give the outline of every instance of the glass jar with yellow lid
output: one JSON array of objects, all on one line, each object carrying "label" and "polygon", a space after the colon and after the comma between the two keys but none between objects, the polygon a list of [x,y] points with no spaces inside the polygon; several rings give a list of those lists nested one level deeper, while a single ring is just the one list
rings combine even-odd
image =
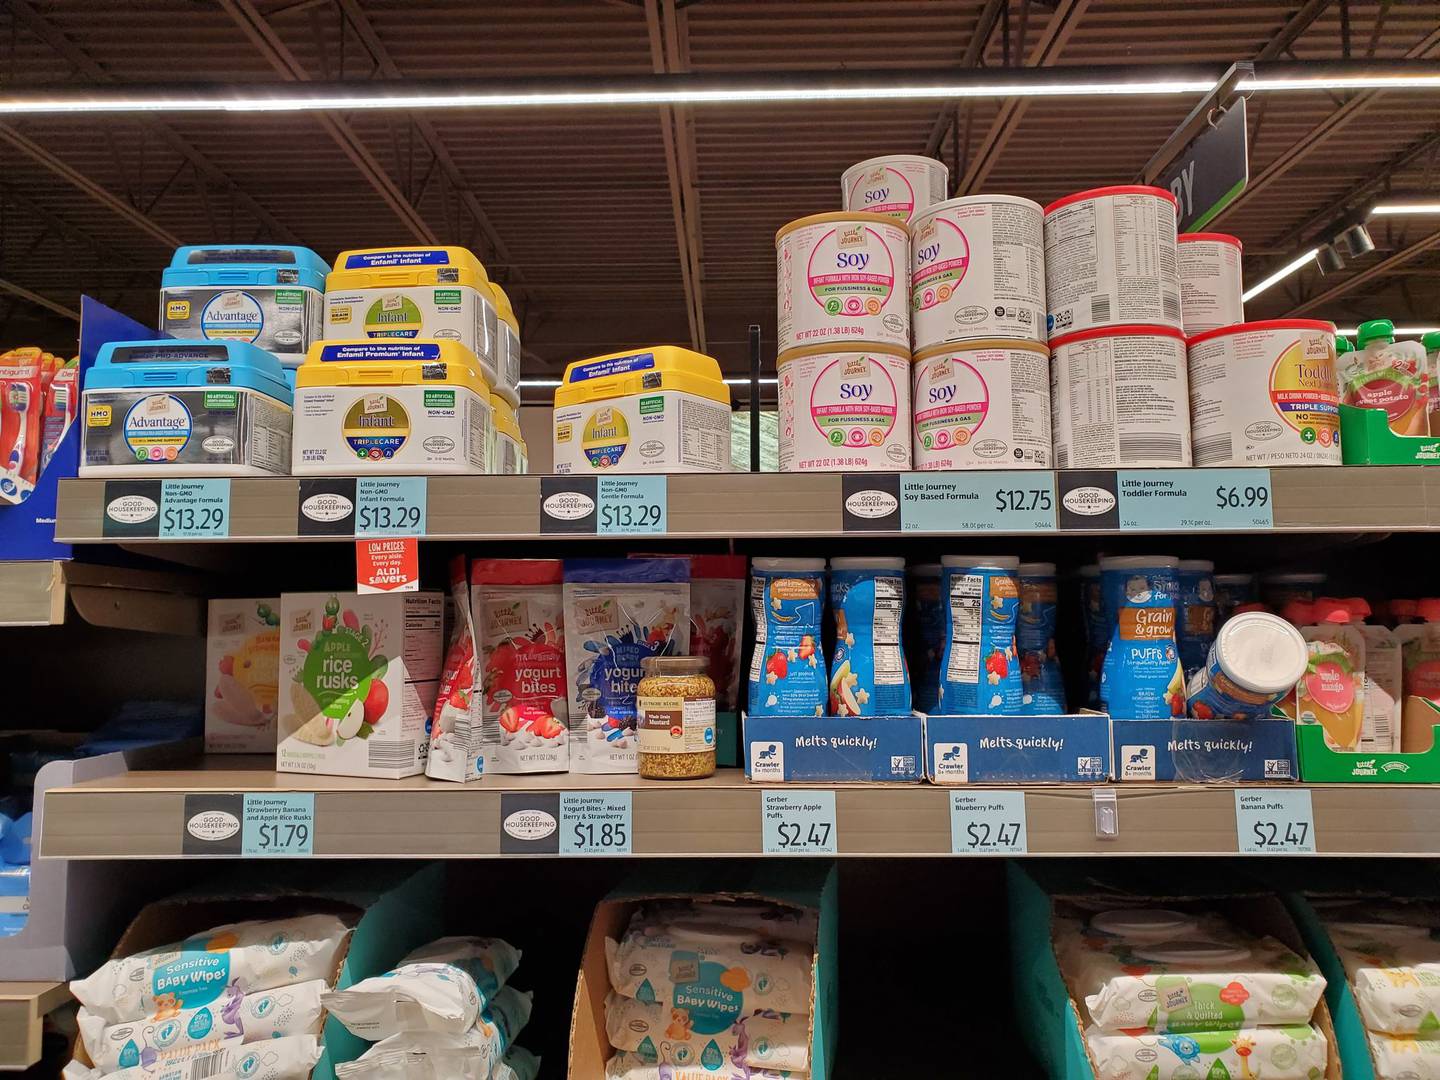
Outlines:
[{"label": "glass jar with yellow lid", "polygon": [[638,772],[643,779],[697,779],[711,776],[716,770],[715,728],[715,686],[708,674],[708,658],[656,656],[642,659],[642,678],[637,687]]}]

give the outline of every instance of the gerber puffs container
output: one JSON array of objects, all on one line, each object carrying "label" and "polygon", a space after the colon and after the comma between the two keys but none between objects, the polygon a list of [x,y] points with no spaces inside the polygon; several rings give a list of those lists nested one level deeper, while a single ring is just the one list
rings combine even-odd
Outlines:
[{"label": "gerber puffs container", "polygon": [[81,476],[124,477],[187,476],[232,477],[282,475],[289,470],[292,396],[282,365],[270,354],[244,341],[214,342],[165,340],[105,343],[85,379],[81,403]]},{"label": "gerber puffs container", "polygon": [[328,341],[394,338],[459,342],[477,358],[486,386],[496,386],[500,379],[496,304],[484,267],[469,250],[459,247],[366,249],[342,252],[326,281],[324,335]]},{"label": "gerber puffs container", "polygon": [[558,474],[712,472],[730,471],[731,421],[730,397],[715,359],[676,346],[657,346],[643,352],[614,354],[569,364],[555,396],[553,419],[554,471]]},{"label": "gerber puffs container", "polygon": [[316,344],[296,374],[293,472],[302,475],[485,473],[492,423],[489,388],[471,351],[453,340],[324,342]]},{"label": "gerber puffs container", "polygon": [[321,338],[321,317],[328,264],[310,249],[298,246],[264,245],[207,245],[178,247],[162,277],[159,330],[176,338],[248,342],[268,351],[288,367],[301,364],[310,345]]}]

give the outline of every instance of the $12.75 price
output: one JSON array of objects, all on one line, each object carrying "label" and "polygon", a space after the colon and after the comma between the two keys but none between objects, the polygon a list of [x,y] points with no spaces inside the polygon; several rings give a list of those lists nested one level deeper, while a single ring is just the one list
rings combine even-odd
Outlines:
[{"label": "$12.75 price", "polygon": [[1043,488],[1029,488],[1025,489],[1003,489],[995,492],[995,510],[1002,512],[1010,511],[1018,512],[1049,511],[1053,509],[1053,501],[1051,491]]}]

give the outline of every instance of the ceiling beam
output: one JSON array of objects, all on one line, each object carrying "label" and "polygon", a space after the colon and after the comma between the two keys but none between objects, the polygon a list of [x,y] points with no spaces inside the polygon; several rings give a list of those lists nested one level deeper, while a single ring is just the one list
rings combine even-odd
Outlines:
[{"label": "ceiling beam", "polygon": [[[961,68],[975,68],[981,63],[992,32],[1009,0],[986,0],[985,6],[980,13],[961,62]],[[939,151],[960,102],[952,99],[943,106],[933,124],[926,143],[925,156],[934,157]]]},{"label": "ceiling beam", "polygon": [[1266,61],[1280,58],[1319,17],[1332,4],[1334,0],[1307,0],[1286,23],[1279,33],[1269,39],[1254,58],[1259,61]]},{"label": "ceiling beam", "polygon": [[0,279],[0,290],[76,322],[80,320],[79,313],[59,303],[5,279]]},{"label": "ceiling beam", "polygon": [[1364,270],[1345,279],[1328,289],[1293,307],[1287,314],[1291,316],[1299,316],[1325,307],[1338,298],[1352,292],[1360,286],[1388,274],[1393,270],[1429,251],[1440,248],[1440,230],[1436,230]]}]

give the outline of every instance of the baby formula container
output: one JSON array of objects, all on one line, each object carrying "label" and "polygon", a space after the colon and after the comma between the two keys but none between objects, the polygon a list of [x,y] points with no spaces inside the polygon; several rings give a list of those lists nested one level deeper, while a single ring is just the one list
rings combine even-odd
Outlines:
[{"label": "baby formula container", "polygon": [[714,358],[673,346],[656,346],[642,352],[612,354],[569,364],[555,396],[553,419],[554,472],[561,474],[707,472],[730,471],[730,394]]},{"label": "baby formula container", "polygon": [[908,295],[910,260],[909,229],[904,223],[883,214],[850,211],[810,215],[787,224],[777,232],[778,354],[804,346],[820,344],[880,345],[907,350],[911,348]]},{"label": "baby formula container", "polygon": [[1261,578],[1260,591],[1261,598],[1268,607],[1277,612],[1282,611],[1291,600],[1312,603],[1320,596],[1329,578],[1324,572],[1302,571],[1265,573]]},{"label": "baby formula container", "polygon": [[908,351],[885,348],[855,350],[823,345],[798,349],[780,356],[777,362],[779,409],[779,467],[781,471],[884,471],[909,470],[911,461],[911,363]]},{"label": "baby formula container", "polygon": [[1185,715],[1185,685],[1176,646],[1176,605],[1179,587],[1177,558],[1162,556],[1127,556],[1101,559],[1102,592],[1111,634],[1101,673],[1100,701],[1113,717],[1125,719],[1161,719]]},{"label": "baby formula container", "polygon": [[1384,409],[1391,432],[1404,436],[1424,436],[1428,434],[1431,399],[1437,392],[1432,382],[1425,347],[1420,341],[1395,341],[1393,322],[1387,319],[1365,321],[1358,328],[1356,337],[1357,349],[1336,364],[1342,402],[1355,407]]},{"label": "baby formula container", "polygon": [[317,343],[296,373],[296,414],[293,468],[295,474],[345,475],[374,473],[431,474],[485,472],[492,425],[490,390],[471,351],[456,341],[362,341]]},{"label": "baby formula container", "polygon": [[1308,652],[1304,638],[1296,628],[1278,616],[1262,612],[1247,612],[1232,617],[1221,626],[1202,666],[1187,681],[1188,714],[1197,719],[1263,719],[1271,715],[1272,706],[1288,696],[1305,672]]},{"label": "baby formula container", "polygon": [[881,214],[908,224],[928,207],[944,200],[948,187],[949,169],[942,162],[926,157],[914,155],[890,155],[865,160],[850,167],[842,176],[842,195],[844,208],[849,211],[862,211]]},{"label": "baby formula container", "polygon": [[911,625],[905,636],[912,684],[912,697],[915,708],[928,713],[935,711],[938,706],[942,666],[945,644],[945,624],[946,608],[941,589],[941,567],[937,562],[911,567],[909,571],[908,609]]},{"label": "baby formula container", "polygon": [[1046,347],[1034,341],[969,341],[919,353],[914,366],[914,461],[917,470],[1049,468],[1051,459],[1050,385]]},{"label": "baby formula container", "polygon": [[363,249],[341,252],[326,282],[324,334],[327,340],[353,340],[381,338],[429,339],[459,342],[476,356],[486,386],[502,385],[497,343],[498,321],[494,298],[483,266],[471,252],[461,247]]},{"label": "baby formula container", "polygon": [[1021,563],[1017,569],[1020,597],[1017,632],[1022,688],[1022,713],[1029,715],[1062,714],[1067,709],[1062,675],[1056,654],[1057,598],[1056,569],[1053,562]]},{"label": "baby formula container", "polygon": [[1242,261],[1243,246],[1238,238],[1227,234],[1201,232],[1180,234],[1177,239],[1178,267],[1181,290],[1182,324],[1187,338],[1211,330],[1244,322],[1243,304]]},{"label": "baby formula container", "polygon": [[331,268],[313,250],[298,246],[258,245],[205,245],[179,247],[162,276],[159,330],[176,338],[250,342],[269,352],[287,366],[301,364],[310,345],[321,338],[321,317],[326,276]]},{"label": "baby formula container", "polygon": [[1195,465],[1202,466],[1336,465],[1341,463],[1334,324],[1317,320],[1288,319],[1240,324],[1203,333],[1190,339],[1188,352]]},{"label": "baby formula container", "polygon": [[490,471],[497,474],[509,475],[524,474],[528,468],[528,455],[519,425],[518,414],[515,408],[508,400],[496,393],[492,393],[490,397],[493,442],[487,456]]},{"label": "baby formula container", "polygon": [[914,344],[916,352],[951,343],[979,339],[1015,339],[1042,342],[1046,341],[1043,212],[1038,204],[1023,198],[1004,195],[976,195],[949,200],[916,215],[912,226],[911,301]]},{"label": "baby formula container", "polygon": [[749,714],[769,716],[823,716],[829,687],[820,630],[825,600],[825,560],[817,558],[756,558],[751,560],[751,604],[756,637],[748,682]]},{"label": "baby formula container", "polygon": [[1084,634],[1087,650],[1086,668],[1087,680],[1086,707],[1099,708],[1099,691],[1102,666],[1109,642],[1110,626],[1103,602],[1100,569],[1099,564],[1086,564],[1079,569],[1079,587]]},{"label": "baby formula container", "polygon": [[1019,603],[1018,558],[1010,556],[946,556],[942,558],[942,590],[946,603],[946,639],[939,709],[943,715],[1016,715],[1021,712],[1022,688],[1016,636]]},{"label": "baby formula container", "polygon": [[1152,324],[1181,329],[1181,292],[1177,263],[1177,200],[1169,191],[1147,186],[1114,186],[1076,193],[1048,205],[1044,212],[1045,264],[1049,338],[1056,338],[1092,328],[1129,324]]},{"label": "baby formula container", "polygon": [[105,343],[85,378],[81,404],[81,476],[124,477],[231,477],[283,475],[289,471],[292,428],[292,392],[280,362],[271,354],[245,341],[162,340]]},{"label": "baby formula container", "polygon": [[836,716],[909,716],[911,709],[911,686],[903,649],[901,627],[905,593],[904,558],[891,558],[835,558],[830,560],[830,598],[835,627],[835,639],[829,683],[829,713]]},{"label": "baby formula container", "polygon": [[1217,608],[1213,575],[1214,563],[1208,560],[1181,560],[1178,567],[1179,589],[1179,602],[1177,606],[1177,642],[1182,668],[1187,679],[1204,664],[1216,635],[1217,621]]},{"label": "baby formula container", "polygon": [[1250,603],[1255,600],[1255,575],[1251,573],[1229,573],[1213,575],[1217,616],[1217,625],[1222,624],[1231,617],[1239,606]]},{"label": "baby formula container", "polygon": [[520,404],[518,391],[522,368],[523,356],[519,334],[519,324],[509,297],[498,283],[491,282],[490,287],[497,309],[497,364],[500,380],[492,387],[496,393],[503,397],[515,408]]},{"label": "baby formula container", "polygon": [[1187,466],[1191,464],[1191,426],[1184,337],[1179,330],[1161,326],[1124,326],[1080,332],[1052,340],[1051,394],[1055,463],[1059,469]]}]

